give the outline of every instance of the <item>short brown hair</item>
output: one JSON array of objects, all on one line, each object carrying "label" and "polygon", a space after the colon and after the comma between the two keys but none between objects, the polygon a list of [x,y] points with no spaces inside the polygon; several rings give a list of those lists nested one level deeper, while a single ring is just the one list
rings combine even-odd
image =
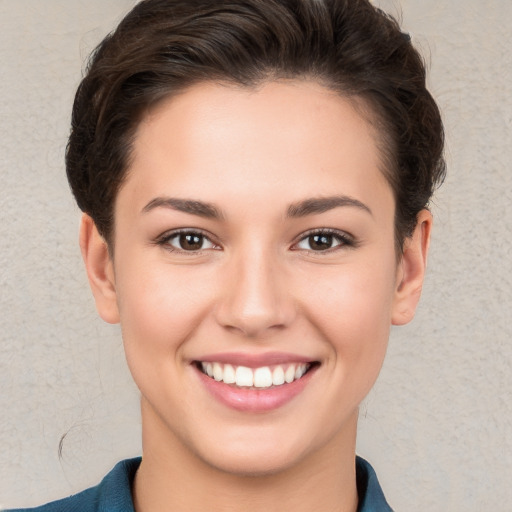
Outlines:
[{"label": "short brown hair", "polygon": [[115,31],[106,37],[91,56],[86,73],[76,93],[66,160],[68,180],[80,208],[92,217],[100,232],[112,247],[113,215],[115,198],[128,169],[134,134],[144,111],[156,102],[196,83],[206,81],[220,81],[251,87],[268,80],[284,78],[312,78],[345,97],[362,98],[370,108],[381,142],[380,147],[386,163],[384,172],[394,192],[396,203],[395,230],[398,247],[414,228],[418,212],[427,206],[436,185],[442,182],[445,173],[443,127],[438,107],[426,88],[424,63],[408,36],[402,33],[396,20],[374,6],[367,0],[143,0],[123,19]]}]

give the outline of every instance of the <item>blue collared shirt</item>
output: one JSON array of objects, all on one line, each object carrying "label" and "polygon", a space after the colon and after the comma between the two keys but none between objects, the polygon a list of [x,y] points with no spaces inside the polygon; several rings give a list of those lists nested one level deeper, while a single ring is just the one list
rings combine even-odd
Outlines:
[{"label": "blue collared shirt", "polygon": [[[131,486],[136,472],[141,462],[141,457],[119,462],[105,477],[99,485],[67,498],[50,503],[37,508],[25,509],[18,509],[4,512],[135,512],[131,495]],[[357,456],[356,465],[357,486],[359,497],[358,512],[393,512],[387,503],[374,470],[368,462]]]}]

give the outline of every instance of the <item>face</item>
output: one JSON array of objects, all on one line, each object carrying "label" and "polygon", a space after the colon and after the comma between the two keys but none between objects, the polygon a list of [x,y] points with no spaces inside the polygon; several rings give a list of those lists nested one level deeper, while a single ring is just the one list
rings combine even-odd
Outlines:
[{"label": "face", "polygon": [[143,426],[146,447],[163,450],[166,445],[224,471],[255,474],[279,471],[347,445],[353,450],[358,406],[375,381],[384,358],[390,325],[403,310],[404,262],[397,264],[394,239],[394,197],[380,169],[381,162],[372,128],[350,102],[316,84],[301,81],[268,83],[257,90],[212,84],[200,84],[154,108],[141,123],[136,136],[132,163],[115,205],[115,257],[104,267],[109,289],[97,303],[105,320],[121,322],[127,362],[142,395]]}]

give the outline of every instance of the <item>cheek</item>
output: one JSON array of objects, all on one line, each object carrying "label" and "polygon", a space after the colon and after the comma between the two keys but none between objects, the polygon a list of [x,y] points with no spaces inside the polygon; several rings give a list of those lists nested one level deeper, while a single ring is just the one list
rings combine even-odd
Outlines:
[{"label": "cheek", "polygon": [[119,282],[123,284],[117,290],[123,338],[128,359],[136,361],[149,360],[167,355],[179,357],[181,344],[191,336],[208,306],[210,300],[208,287],[201,285],[201,276],[197,276],[197,269],[184,267],[173,271],[172,266],[146,264],[138,272],[131,264],[131,271],[127,269],[132,277],[127,279],[127,272],[119,275]]},{"label": "cheek", "polygon": [[385,261],[375,265],[353,266],[349,269],[340,268],[321,281],[317,281],[318,285],[309,296],[308,301],[311,321],[329,343],[334,353],[334,358],[343,369],[343,372],[356,375],[359,367],[364,366],[365,370],[358,373],[364,378],[378,372],[382,364],[386,349],[390,330],[394,288],[394,265],[392,260],[388,266],[390,272],[382,272],[386,265]]}]

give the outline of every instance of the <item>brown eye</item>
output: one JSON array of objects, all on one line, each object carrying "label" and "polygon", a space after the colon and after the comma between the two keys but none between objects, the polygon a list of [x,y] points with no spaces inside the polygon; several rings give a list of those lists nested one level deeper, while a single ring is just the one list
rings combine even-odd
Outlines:
[{"label": "brown eye", "polygon": [[328,234],[317,234],[308,236],[309,247],[310,245],[311,250],[317,251],[321,251],[329,249],[333,246],[333,236]]},{"label": "brown eye", "polygon": [[320,231],[316,231],[305,236],[296,244],[296,249],[318,252],[325,252],[329,250],[346,246],[353,246],[354,244],[353,240],[346,234],[342,232]]},{"label": "brown eye", "polygon": [[183,233],[179,235],[179,245],[181,249],[189,251],[196,251],[202,248],[204,236],[192,233]]},{"label": "brown eye", "polygon": [[166,246],[172,250],[186,252],[195,252],[207,249],[212,249],[217,247],[209,240],[209,238],[200,232],[189,231],[185,231],[172,234],[164,238],[160,243]]}]

